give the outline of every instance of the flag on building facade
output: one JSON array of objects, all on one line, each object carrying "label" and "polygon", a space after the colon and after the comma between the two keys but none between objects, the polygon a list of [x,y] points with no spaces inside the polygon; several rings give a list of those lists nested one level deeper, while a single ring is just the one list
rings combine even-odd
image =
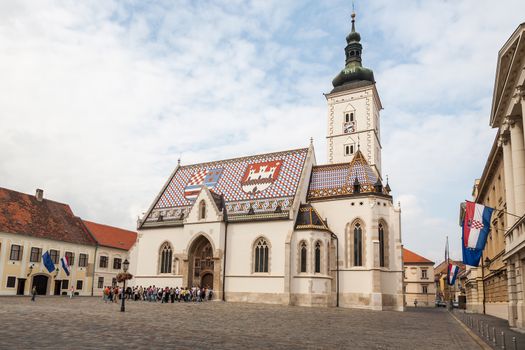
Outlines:
[{"label": "flag on building facade", "polygon": [[447,277],[447,281],[448,285],[454,285],[459,271],[459,266],[450,263],[448,264]]},{"label": "flag on building facade", "polygon": [[487,238],[490,228],[490,221],[494,209],[482,205],[477,203],[466,201],[465,214],[462,226],[462,239],[463,261],[465,264],[473,266],[478,266]]},{"label": "flag on building facade", "polygon": [[67,256],[65,256],[61,258],[61,264],[62,268],[68,277],[70,274],[70,267],[69,262]]},{"label": "flag on building facade", "polygon": [[46,268],[49,272],[50,273],[54,271],[55,270],[55,266],[52,260],[48,251],[47,251],[43,254],[42,259],[43,263]]}]

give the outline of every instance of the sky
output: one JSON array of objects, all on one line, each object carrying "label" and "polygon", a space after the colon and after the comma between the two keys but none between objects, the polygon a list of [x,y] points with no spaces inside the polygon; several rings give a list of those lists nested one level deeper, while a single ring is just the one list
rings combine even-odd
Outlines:
[{"label": "sky", "polygon": [[[350,30],[351,1],[314,1],[44,1],[0,1],[0,186],[31,194],[41,187],[46,198],[70,204],[75,214],[88,220],[135,230],[137,218],[149,207],[178,162],[188,164],[308,146],[313,136],[318,164],[326,163],[325,146],[327,107],[323,94],[331,91],[331,81],[344,66],[345,37]],[[403,246],[439,263],[444,257],[445,236],[449,235],[451,258],[460,259],[459,202],[470,198],[474,180],[480,177],[496,132],[488,126],[498,51],[524,18],[525,2],[511,0],[496,4],[492,1],[376,1],[355,1],[357,31],[362,34],[363,65],[373,70],[384,109],[381,113],[383,175],[388,175],[395,202],[401,202]]]}]

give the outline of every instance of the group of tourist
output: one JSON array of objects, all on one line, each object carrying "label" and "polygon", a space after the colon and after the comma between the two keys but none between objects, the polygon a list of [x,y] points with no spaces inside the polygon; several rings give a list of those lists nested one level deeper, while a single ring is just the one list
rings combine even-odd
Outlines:
[{"label": "group of tourist", "polygon": [[[124,293],[125,298],[130,300],[167,303],[182,302],[200,302],[213,299],[213,290],[209,288],[205,287],[179,288],[180,287],[170,288],[171,287],[159,288],[154,285],[146,288],[142,286],[127,287]],[[106,286],[103,291],[103,298],[105,303],[112,302],[117,302],[117,300],[122,298],[122,289],[117,286],[114,287]]]}]

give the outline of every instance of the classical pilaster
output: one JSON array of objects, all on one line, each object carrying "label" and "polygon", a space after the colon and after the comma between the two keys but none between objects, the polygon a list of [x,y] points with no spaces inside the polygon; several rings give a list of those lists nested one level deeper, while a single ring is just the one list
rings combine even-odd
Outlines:
[{"label": "classical pilaster", "polygon": [[[503,150],[504,175],[505,191],[506,202],[507,210],[510,214],[515,212],[514,186],[513,174],[512,151],[510,141],[510,134],[509,125],[505,123],[500,130],[499,145]],[[507,214],[506,221],[507,225],[507,229],[511,227],[515,221],[515,217],[511,215]]]},{"label": "classical pilaster", "polygon": [[516,289],[516,285],[515,266],[512,262],[507,262],[507,272],[508,294],[509,299],[508,306],[508,321],[510,327],[516,327],[517,317],[517,310]]},{"label": "classical pilaster", "polygon": [[514,190],[515,214],[521,216],[525,211],[525,154],[523,128],[522,117],[518,118],[513,118],[509,120],[510,126],[513,172]]}]

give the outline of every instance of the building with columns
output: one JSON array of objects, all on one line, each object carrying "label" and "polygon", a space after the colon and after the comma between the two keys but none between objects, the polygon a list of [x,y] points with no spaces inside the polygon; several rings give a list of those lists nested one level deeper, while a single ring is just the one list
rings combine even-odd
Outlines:
[{"label": "building with columns", "polygon": [[501,258],[506,265],[508,285],[508,318],[510,326],[525,329],[525,184],[525,142],[524,127],[525,105],[525,23],[522,23],[510,37],[499,52],[490,120],[491,127],[498,129],[498,143],[497,147],[502,149],[506,209],[507,213],[504,218],[505,232],[505,252]]},{"label": "building with columns", "polygon": [[383,180],[381,169],[380,116],[381,104],[372,71],[362,66],[362,48],[353,13],[351,33],[346,37],[345,66],[332,82],[333,89],[325,95],[328,104],[327,139],[328,164],[317,165],[313,143],[309,147],[189,165],[178,164],[138,224],[138,240],[130,252],[134,285],[165,287],[207,287],[213,289],[215,298],[230,301],[273,303],[292,305],[353,307],[380,310],[404,310],[400,208],[394,204],[388,183]]},{"label": "building with columns", "polygon": [[508,284],[506,267],[503,258],[505,251],[505,233],[507,225],[505,211],[507,207],[505,184],[505,177],[503,157],[503,151],[499,143],[499,135],[496,136],[481,177],[475,181],[472,194],[473,201],[496,209],[492,215],[491,226],[487,240],[481,259],[479,267],[468,266],[464,276],[467,293],[467,310],[479,313],[484,313],[508,320]]}]

